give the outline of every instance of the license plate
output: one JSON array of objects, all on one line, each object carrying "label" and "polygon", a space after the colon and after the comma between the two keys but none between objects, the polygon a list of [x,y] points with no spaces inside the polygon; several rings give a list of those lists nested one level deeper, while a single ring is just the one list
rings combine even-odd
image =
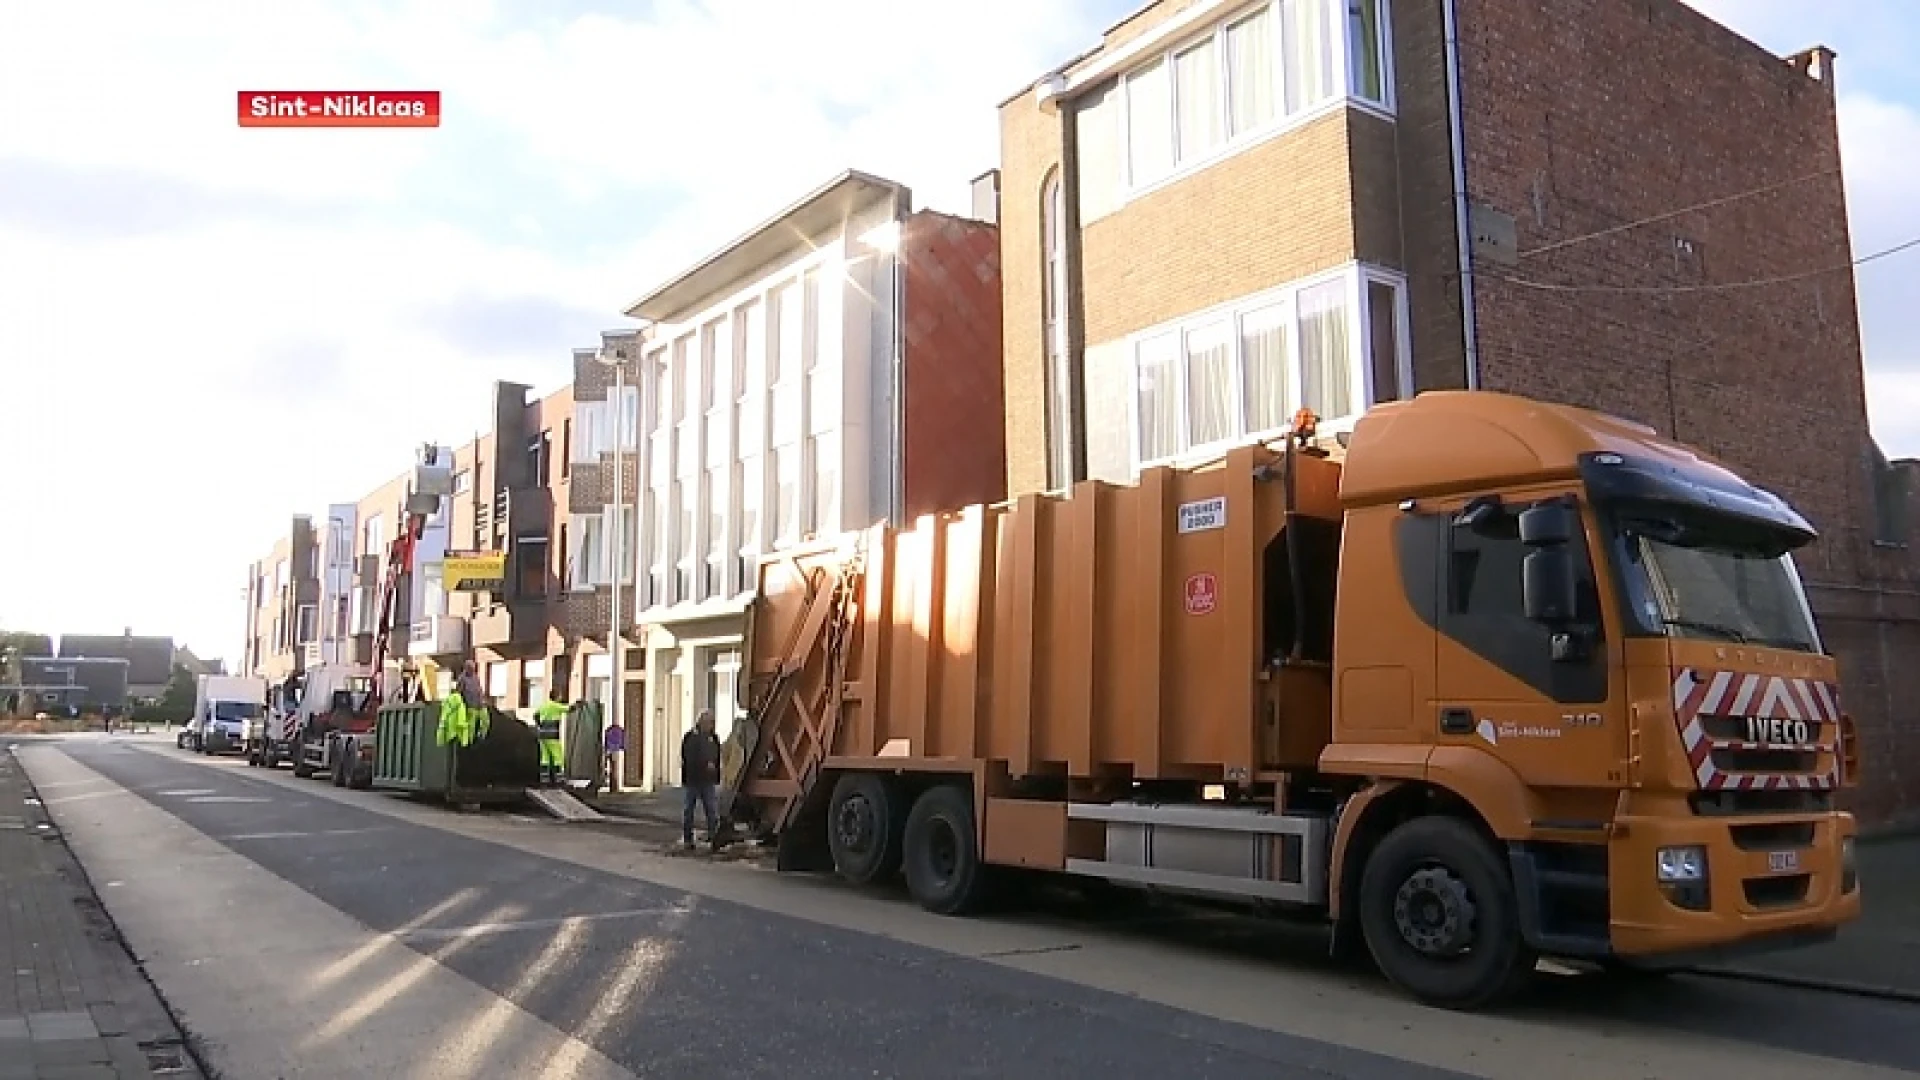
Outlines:
[{"label": "license plate", "polygon": [[1769,852],[1769,871],[1777,873],[1781,873],[1797,871],[1799,867],[1798,853],[1793,851]]}]

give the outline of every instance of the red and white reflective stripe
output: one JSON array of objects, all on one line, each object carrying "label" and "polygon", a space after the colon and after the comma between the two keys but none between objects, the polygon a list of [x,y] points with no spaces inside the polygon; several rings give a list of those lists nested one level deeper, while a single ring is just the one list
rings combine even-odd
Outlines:
[{"label": "red and white reflective stripe", "polygon": [[[1836,686],[1820,681],[1776,675],[1683,669],[1675,673],[1671,691],[1675,722],[1701,790],[1823,790],[1838,787],[1839,758],[1837,729],[1840,713]],[[1831,742],[1820,737],[1827,733],[1817,730],[1814,742],[1798,748],[1833,754],[1834,765],[1824,774],[1737,774],[1721,772],[1712,761],[1712,751],[1775,749],[1779,747],[1740,740],[1713,739],[1705,730],[1704,718],[1715,717],[1804,720],[1816,725],[1833,725]]]}]

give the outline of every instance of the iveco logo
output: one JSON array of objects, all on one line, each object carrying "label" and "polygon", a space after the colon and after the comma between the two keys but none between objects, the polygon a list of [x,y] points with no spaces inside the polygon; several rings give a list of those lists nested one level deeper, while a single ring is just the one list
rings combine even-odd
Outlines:
[{"label": "iveco logo", "polygon": [[1747,742],[1802,745],[1811,742],[1811,727],[1806,721],[1781,718],[1748,717],[1746,721]]}]

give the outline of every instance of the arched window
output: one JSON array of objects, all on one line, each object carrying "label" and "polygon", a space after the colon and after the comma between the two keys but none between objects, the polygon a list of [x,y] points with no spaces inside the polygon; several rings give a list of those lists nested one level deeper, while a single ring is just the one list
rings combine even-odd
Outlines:
[{"label": "arched window", "polygon": [[1066,268],[1066,222],[1064,188],[1058,168],[1051,171],[1043,183],[1041,215],[1043,250],[1043,322],[1047,406],[1046,433],[1048,448],[1049,489],[1065,488],[1074,481],[1074,428],[1071,363],[1068,345],[1068,286]]}]

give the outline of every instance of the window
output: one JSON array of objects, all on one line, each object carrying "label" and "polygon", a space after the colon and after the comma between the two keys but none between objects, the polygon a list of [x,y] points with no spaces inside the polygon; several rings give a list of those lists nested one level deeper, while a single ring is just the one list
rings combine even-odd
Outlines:
[{"label": "window", "polygon": [[307,604],[297,607],[297,643],[303,645],[316,641],[318,633],[318,613],[316,605]]},{"label": "window", "polygon": [[737,580],[744,591],[755,587],[751,571],[752,559],[760,552],[762,540],[761,531],[764,512],[764,458],[755,455],[741,461],[736,467],[735,476],[736,481],[734,501],[738,511],[739,564],[737,570]]},{"label": "window", "polygon": [[514,555],[516,578],[516,595],[528,599],[544,597],[547,592],[547,582],[549,538],[535,533],[516,537]]},{"label": "window", "polygon": [[697,491],[683,480],[676,480],[672,487],[675,526],[673,541],[675,556],[675,587],[673,602],[686,602],[693,599],[693,565],[697,551],[695,531],[695,508],[691,501]]},{"label": "window", "polygon": [[809,464],[812,477],[813,497],[807,517],[807,530],[817,533],[834,532],[837,524],[835,511],[837,496],[837,440],[829,434],[816,436],[809,440]]},{"label": "window", "polygon": [[802,282],[794,281],[781,288],[776,299],[777,336],[776,347],[769,357],[769,365],[775,385],[786,385],[795,380],[802,372],[805,361],[806,329],[805,291]]},{"label": "window", "polygon": [[603,532],[605,521],[601,514],[573,514],[571,518],[572,548],[568,554],[570,562],[569,587],[577,591],[590,590],[603,578],[604,556]]},{"label": "window", "polygon": [[700,411],[704,413],[713,410],[720,399],[720,344],[722,323],[715,321],[703,327],[701,333],[701,353],[699,383]]},{"label": "window", "polygon": [[1153,463],[1255,437],[1271,437],[1285,430],[1300,407],[1310,408],[1325,425],[1343,425],[1373,402],[1401,397],[1407,367],[1403,286],[1378,271],[1355,267],[1334,278],[1278,290],[1196,316],[1183,325],[1150,332],[1134,342],[1135,450],[1138,463]]},{"label": "window", "polygon": [[772,455],[774,478],[773,542],[776,546],[789,544],[797,540],[799,531],[798,508],[801,463],[798,446],[783,446],[774,448]]},{"label": "window", "polygon": [[376,513],[368,517],[362,529],[364,543],[363,554],[379,555],[384,553],[385,544],[384,523],[382,515]]},{"label": "window", "polygon": [[766,384],[767,341],[765,305],[757,300],[744,305],[736,315],[740,330],[739,347],[735,357],[735,390],[737,398],[744,398],[763,389]]},{"label": "window", "polygon": [[1220,99],[1221,75],[1215,38],[1210,37],[1174,55],[1177,160],[1181,164],[1186,164],[1212,151],[1225,139],[1225,128],[1222,104]]},{"label": "window", "polygon": [[562,421],[561,450],[559,459],[560,463],[560,476],[564,479],[569,477],[572,460],[573,442],[573,417],[564,417]]},{"label": "window", "polygon": [[550,484],[549,461],[551,454],[551,433],[543,431],[536,437],[530,439],[527,448],[527,462],[529,483],[534,486],[545,487]]},{"label": "window", "polygon": [[1276,111],[1273,16],[1270,9],[1262,8],[1251,15],[1227,27],[1224,35],[1227,64],[1227,115],[1229,134],[1237,136],[1263,127],[1274,118]]},{"label": "window", "polygon": [[1346,282],[1330,282],[1300,291],[1297,301],[1299,344],[1302,367],[1302,404],[1324,418],[1345,417],[1354,411],[1349,347],[1351,327]]},{"label": "window", "polygon": [[1128,77],[1126,81],[1126,104],[1128,121],[1130,181],[1136,185],[1150,183],[1170,171],[1173,165],[1171,89],[1164,60],[1156,60]]},{"label": "window", "polygon": [[544,659],[530,659],[522,661],[522,672],[519,708],[533,708],[549,699],[546,688],[547,664]]},{"label": "window", "polygon": [[573,451],[572,457],[575,464],[597,463],[603,443],[608,443],[603,433],[608,415],[606,402],[576,402],[575,409],[575,422],[577,427],[572,447]]},{"label": "window", "polygon": [[282,559],[275,562],[274,585],[276,596],[284,591],[288,582],[288,560]]},{"label": "window", "polygon": [[328,637],[332,640],[345,639],[351,632],[351,598],[345,594],[334,598],[334,610]]},{"label": "window", "polygon": [[651,395],[648,401],[645,432],[649,437],[666,427],[671,394],[666,351],[662,349],[649,354],[645,380]]},{"label": "window", "polygon": [[1390,282],[1369,278],[1366,283],[1368,329],[1367,344],[1369,360],[1371,399],[1374,403],[1402,397],[1402,382],[1399,319],[1400,310],[1398,288]]},{"label": "window", "polygon": [[1348,14],[1347,30],[1349,89],[1354,96],[1383,105],[1388,101],[1386,84],[1387,70],[1383,24],[1382,0],[1345,0]]},{"label": "window", "polygon": [[1074,478],[1074,420],[1072,404],[1072,376],[1069,358],[1067,309],[1070,302],[1066,264],[1066,207],[1063,182],[1056,168],[1043,186],[1042,219],[1045,266],[1043,276],[1043,328],[1046,357],[1047,430],[1049,465],[1049,487],[1056,490],[1069,486]]},{"label": "window", "polygon": [[352,618],[353,632],[356,636],[373,634],[376,629],[378,596],[373,586],[359,586],[354,589],[352,595]]},{"label": "window", "polygon": [[486,686],[488,696],[497,702],[506,700],[509,696],[511,674],[507,662],[492,662],[486,665]]},{"label": "window", "polygon": [[601,516],[601,548],[593,580],[596,585],[614,584],[617,564],[619,585],[627,586],[633,585],[636,564],[637,522],[635,508],[631,505],[605,506]]},{"label": "window", "polygon": [[705,475],[702,499],[706,514],[706,529],[703,546],[705,567],[702,593],[704,598],[716,598],[723,595],[728,542],[725,509],[727,467],[722,465],[708,469]]},{"label": "window", "polygon": [[651,605],[670,603],[666,587],[667,568],[670,560],[669,509],[666,488],[655,487],[650,490],[648,505],[649,572],[646,604]]},{"label": "window", "polygon": [[600,450],[610,452],[617,446],[621,451],[630,453],[637,450],[640,413],[640,387],[628,378],[619,388],[618,397],[609,389],[609,400],[602,421],[606,426],[600,435]]},{"label": "window", "polygon": [[1327,0],[1281,0],[1283,55],[1284,104],[1289,113],[1308,109],[1330,98],[1334,92],[1334,52]]},{"label": "window", "polygon": [[1391,108],[1386,0],[1273,0],[1231,21],[1175,43],[1168,51],[1151,57],[1122,79],[1126,178],[1134,188],[1155,183],[1176,170],[1199,165],[1244,140],[1275,130],[1275,125],[1329,103],[1344,94],[1383,108]]},{"label": "window", "polygon": [[453,493],[457,495],[466,493],[472,489],[472,476],[470,470],[460,469],[455,472],[453,478]]},{"label": "window", "polygon": [[415,621],[419,622],[446,614],[447,610],[443,564],[436,562],[421,567],[422,595],[421,609]]}]

